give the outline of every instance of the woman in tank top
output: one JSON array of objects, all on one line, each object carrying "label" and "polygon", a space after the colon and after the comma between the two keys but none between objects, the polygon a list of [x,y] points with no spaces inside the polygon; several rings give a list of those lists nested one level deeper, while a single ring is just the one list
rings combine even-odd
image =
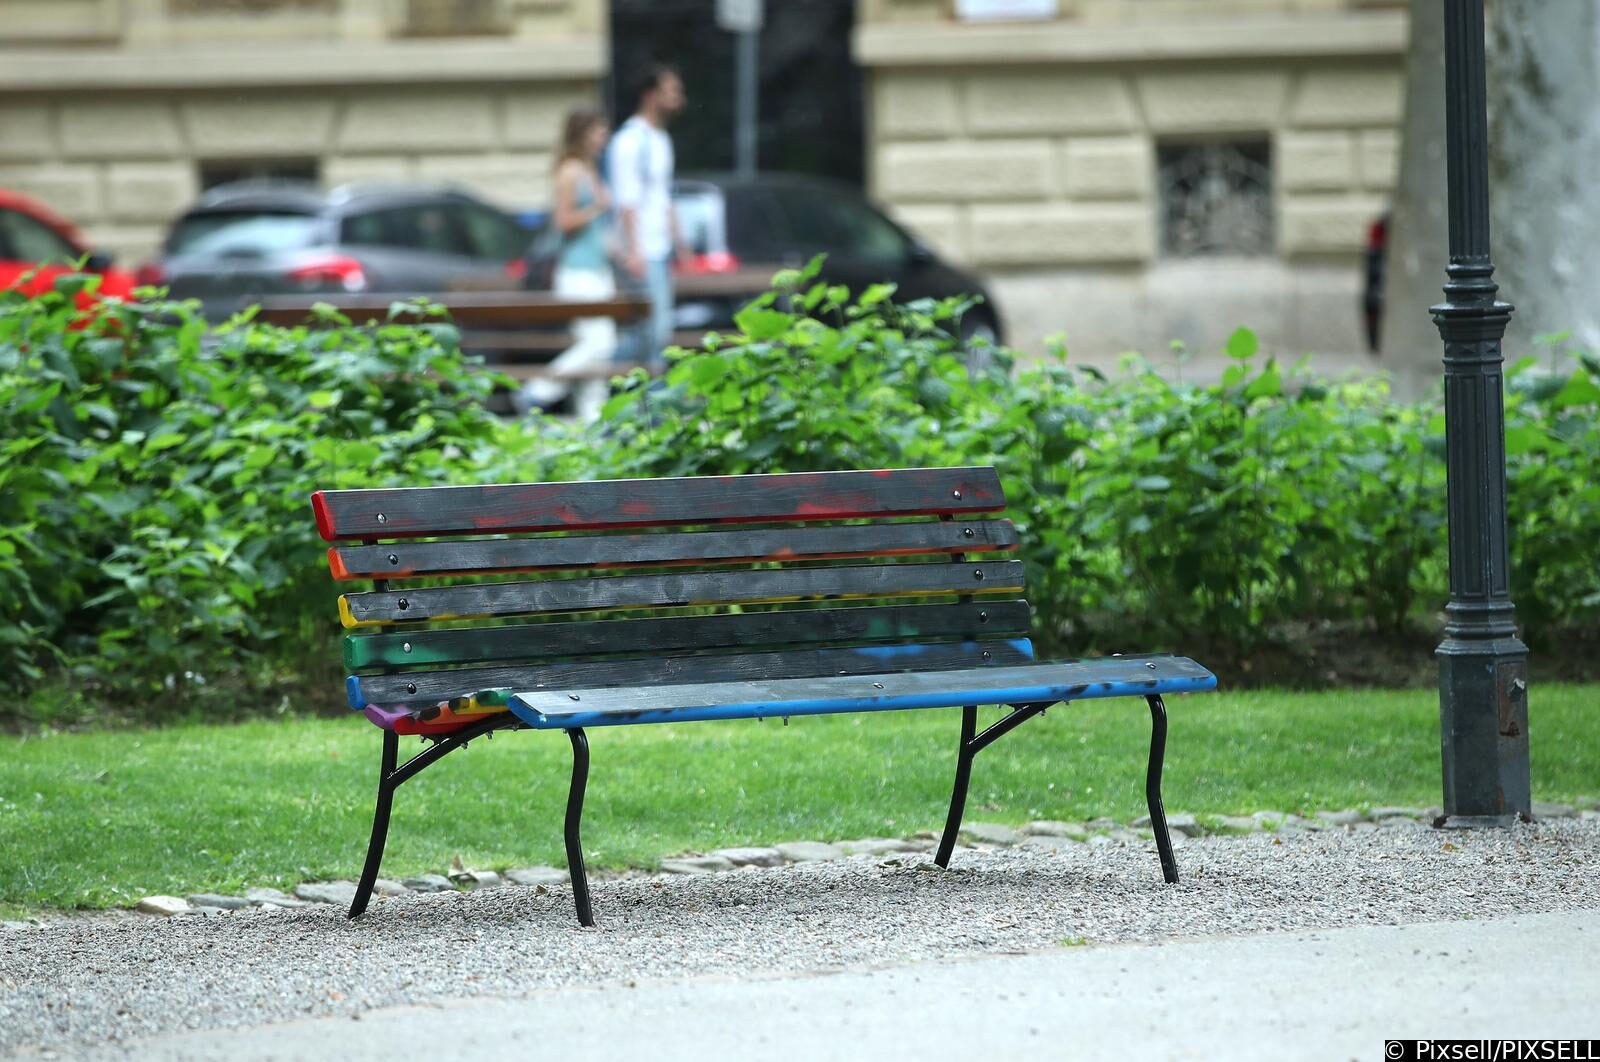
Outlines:
[{"label": "woman in tank top", "polygon": [[[553,274],[553,293],[560,298],[594,300],[614,298],[616,292],[612,256],[610,195],[600,175],[598,161],[610,135],[609,123],[598,110],[580,107],[567,114],[561,148],[555,170],[552,221],[562,236]],[[573,323],[574,343],[550,364],[554,372],[576,372],[600,369],[611,362],[617,338],[615,321],[604,317],[579,319]],[[576,414],[583,420],[594,420],[607,397],[608,384],[605,379],[591,379],[572,386]],[[569,385],[553,379],[528,380],[520,394],[523,408],[552,406],[568,393]]]}]

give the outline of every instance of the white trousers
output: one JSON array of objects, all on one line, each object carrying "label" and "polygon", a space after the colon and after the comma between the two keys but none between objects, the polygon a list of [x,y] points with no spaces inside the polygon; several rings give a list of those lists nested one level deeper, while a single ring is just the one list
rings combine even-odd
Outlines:
[{"label": "white trousers", "polygon": [[[617,342],[616,322],[607,317],[577,319],[571,328],[575,342],[549,364],[553,372],[584,372],[611,365]],[[554,379],[529,380],[523,387],[523,396],[530,405],[551,406],[571,391],[574,395],[575,413],[579,419],[588,422],[596,419],[609,394],[609,381],[603,377],[570,383]],[[561,298],[587,300],[613,299],[616,289],[612,272],[558,267],[553,276],[553,294]]]}]

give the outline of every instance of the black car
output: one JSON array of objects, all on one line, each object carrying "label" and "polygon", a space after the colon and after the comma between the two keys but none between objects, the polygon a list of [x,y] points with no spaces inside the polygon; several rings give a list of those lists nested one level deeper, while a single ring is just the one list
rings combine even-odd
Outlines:
[{"label": "black car", "polygon": [[168,286],[174,298],[200,298],[207,317],[222,318],[266,296],[330,292],[442,293],[463,288],[513,288],[519,285],[530,234],[517,219],[462,191],[446,187],[411,185],[354,185],[325,190],[305,182],[249,181],[214,187],[172,225],[153,274],[141,279]]},{"label": "black car", "polygon": [[710,330],[731,328],[732,314],[752,296],[766,289],[775,270],[803,265],[819,252],[827,255],[822,278],[858,293],[874,283],[894,282],[897,302],[971,294],[984,299],[961,319],[962,337],[1003,341],[1001,318],[983,282],[946,262],[876,208],[854,187],[828,180],[795,175],[765,174],[750,178],[715,176],[688,178],[675,182],[674,196],[681,232],[693,255],[678,271],[675,324],[681,341]]}]

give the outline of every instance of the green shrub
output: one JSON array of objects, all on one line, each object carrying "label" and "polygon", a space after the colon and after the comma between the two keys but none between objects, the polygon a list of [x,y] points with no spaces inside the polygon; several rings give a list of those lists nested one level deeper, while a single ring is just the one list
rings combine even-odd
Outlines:
[{"label": "green shrub", "polygon": [[[856,299],[791,270],[737,318],[738,334],[713,339],[710,353],[682,353],[663,382],[650,387],[638,376],[612,403],[581,464],[563,466],[562,474],[606,477],[990,463],[998,466],[1023,540],[1038,633],[1054,648],[1085,650],[1222,642],[1246,650],[1309,623],[1351,623],[1388,638],[1433,625],[1448,591],[1442,415],[1434,404],[1397,404],[1381,379],[1324,382],[1259,357],[1255,336],[1242,328],[1227,344],[1233,364],[1217,385],[1174,384],[1134,359],[1115,378],[1053,358],[1012,374],[1009,354],[990,350],[979,368],[957,338],[964,302],[894,304],[888,287],[874,287]],[[1600,531],[1600,430],[1597,426],[1593,364],[1523,387],[1516,371],[1508,411],[1509,490],[1514,512],[1512,547],[1520,616],[1532,635],[1593,620],[1600,611],[1600,572],[1591,543]]]},{"label": "green shrub", "polygon": [[[193,678],[332,665],[336,619],[307,500],[311,489],[966,464],[997,465],[1023,538],[1038,637],[1050,652],[1226,646],[1245,652],[1318,624],[1343,624],[1387,639],[1434,628],[1447,595],[1443,417],[1436,403],[1394,403],[1381,380],[1326,382],[1260,357],[1254,336],[1242,329],[1227,344],[1232,365],[1216,385],[1174,384],[1133,358],[1113,377],[1054,358],[1016,369],[1009,352],[958,340],[964,300],[894,304],[888,285],[851,294],[814,282],[815,266],[782,274],[706,352],[677,352],[665,378],[626,377],[598,423],[582,428],[543,418],[502,422],[482,410],[492,379],[464,363],[454,329],[426,308],[398,306],[387,324],[280,329],[243,319],[210,329],[186,306],[154,301],[112,307],[96,317],[73,309],[72,284],[33,300],[0,293],[0,674],[12,689],[61,673],[83,688],[154,704]],[[1506,406],[1515,603],[1532,642],[1600,617],[1600,365],[1580,360],[1569,373],[1511,369]]]},{"label": "green shrub", "polygon": [[74,309],[72,279],[35,300],[0,292],[0,605],[9,619],[0,629],[0,671],[36,678],[46,665],[66,666],[109,688],[154,691],[180,677],[230,672],[255,659],[293,660],[326,629],[327,585],[306,500],[311,488],[458,480],[477,450],[499,450],[501,431],[479,402],[490,382],[462,366],[453,327],[439,320],[358,329],[339,319],[326,329],[278,328],[240,321],[209,330],[189,306],[163,302],[113,304],[90,314]]}]

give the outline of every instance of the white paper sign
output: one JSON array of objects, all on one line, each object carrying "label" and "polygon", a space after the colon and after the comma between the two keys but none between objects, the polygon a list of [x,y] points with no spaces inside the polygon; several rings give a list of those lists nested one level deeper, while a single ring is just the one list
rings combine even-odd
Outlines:
[{"label": "white paper sign", "polygon": [[956,0],[955,9],[957,18],[964,21],[1008,21],[1053,19],[1059,15],[1058,0]]}]

